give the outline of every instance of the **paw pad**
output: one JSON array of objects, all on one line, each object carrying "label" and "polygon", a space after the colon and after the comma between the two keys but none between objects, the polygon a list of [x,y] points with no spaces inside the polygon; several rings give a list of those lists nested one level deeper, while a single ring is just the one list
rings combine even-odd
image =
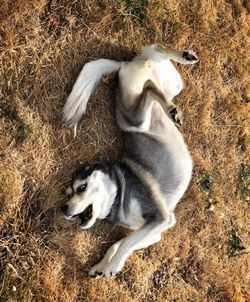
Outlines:
[{"label": "paw pad", "polygon": [[174,123],[175,123],[179,126],[180,125],[182,125],[183,121],[182,117],[182,113],[180,109],[176,107],[172,108],[169,112],[170,116]]}]

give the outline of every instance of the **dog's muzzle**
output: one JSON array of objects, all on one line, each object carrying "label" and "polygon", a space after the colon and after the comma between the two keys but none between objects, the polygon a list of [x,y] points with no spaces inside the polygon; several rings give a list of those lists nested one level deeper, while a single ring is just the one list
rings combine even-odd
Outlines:
[{"label": "dog's muzzle", "polygon": [[81,221],[80,227],[84,228],[86,226],[93,216],[93,206],[92,204],[87,207],[83,212],[73,215],[69,215],[69,206],[67,204],[63,204],[65,205],[61,206],[61,210],[63,213],[66,219],[70,219],[71,220],[77,217],[79,217]]}]

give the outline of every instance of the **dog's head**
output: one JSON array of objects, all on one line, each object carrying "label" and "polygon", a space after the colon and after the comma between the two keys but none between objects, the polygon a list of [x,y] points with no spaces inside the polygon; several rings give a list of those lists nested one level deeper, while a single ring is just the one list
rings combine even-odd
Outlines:
[{"label": "dog's head", "polygon": [[110,165],[105,163],[97,163],[93,164],[87,165],[74,173],[71,183],[66,190],[67,201],[61,208],[66,219],[72,219],[79,217],[81,221],[80,227],[86,229],[91,227],[95,223],[97,218],[104,219],[109,214],[116,195],[116,186],[115,182],[112,178],[112,169]]}]

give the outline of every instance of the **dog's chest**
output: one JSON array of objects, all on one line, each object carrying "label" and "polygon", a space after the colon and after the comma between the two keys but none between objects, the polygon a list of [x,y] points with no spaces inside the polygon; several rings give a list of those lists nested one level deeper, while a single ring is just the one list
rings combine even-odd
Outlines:
[{"label": "dog's chest", "polygon": [[143,217],[142,216],[142,211],[140,207],[139,202],[134,198],[130,198],[132,199],[128,201],[124,200],[125,203],[127,203],[127,204],[123,204],[119,211],[119,223],[128,227],[132,229],[137,229],[144,225],[145,223],[145,221]]}]

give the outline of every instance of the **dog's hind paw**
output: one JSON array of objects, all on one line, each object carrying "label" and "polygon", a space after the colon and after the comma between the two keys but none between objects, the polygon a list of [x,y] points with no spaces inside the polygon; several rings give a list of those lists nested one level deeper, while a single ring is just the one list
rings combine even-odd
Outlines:
[{"label": "dog's hind paw", "polygon": [[189,51],[184,51],[183,53],[183,57],[187,62],[187,63],[191,64],[195,63],[199,61],[197,54],[191,50],[187,50]]},{"label": "dog's hind paw", "polygon": [[175,108],[172,108],[169,112],[171,118],[176,125],[179,126],[183,124],[183,122],[182,111],[177,107],[173,107]]}]

